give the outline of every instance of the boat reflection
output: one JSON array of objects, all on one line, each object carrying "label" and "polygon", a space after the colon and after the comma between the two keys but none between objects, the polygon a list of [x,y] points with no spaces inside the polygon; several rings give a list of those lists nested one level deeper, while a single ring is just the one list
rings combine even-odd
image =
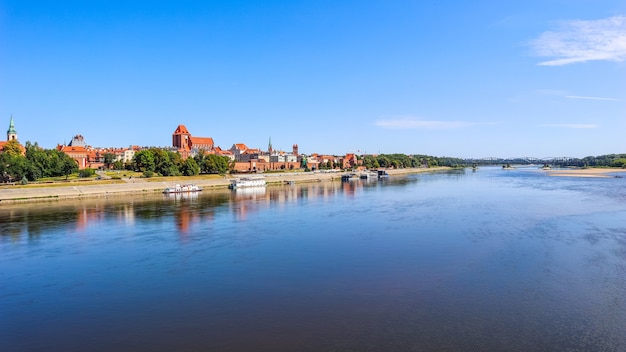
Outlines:
[{"label": "boat reflection", "polygon": [[261,195],[265,195],[266,193],[266,187],[264,186],[260,186],[258,187],[253,187],[237,188],[233,190],[234,194],[239,198],[244,197],[256,196]]},{"label": "boat reflection", "polygon": [[163,194],[164,198],[167,198],[177,200],[197,200],[199,197],[200,192],[184,192],[182,193],[165,193]]},{"label": "boat reflection", "polygon": [[[230,190],[213,190],[209,192],[194,192],[138,195],[104,198],[75,199],[31,204],[23,203],[4,205],[0,209],[0,240],[7,239],[18,240],[26,237],[32,239],[44,234],[56,231],[86,235],[95,234],[94,230],[103,223],[112,221],[120,226],[133,227],[158,218],[174,217],[176,226],[180,234],[190,233],[199,228],[204,228],[217,217],[230,214],[241,220],[247,219],[250,215],[268,207],[287,208],[302,201],[315,202],[326,202],[342,195],[351,198],[369,188],[381,187],[383,183],[375,180],[360,179],[350,182],[316,182],[265,187],[247,187]],[[386,185],[406,185],[402,178],[394,178],[394,182],[386,181]]]}]

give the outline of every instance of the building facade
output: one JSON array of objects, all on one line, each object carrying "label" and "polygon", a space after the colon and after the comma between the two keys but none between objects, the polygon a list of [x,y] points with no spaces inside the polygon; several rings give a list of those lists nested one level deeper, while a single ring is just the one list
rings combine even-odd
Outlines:
[{"label": "building facade", "polygon": [[208,152],[213,152],[214,148],[214,140],[210,137],[193,137],[185,126],[181,124],[176,129],[172,135],[172,146],[177,149],[181,156],[185,159],[196,154],[201,150]]}]

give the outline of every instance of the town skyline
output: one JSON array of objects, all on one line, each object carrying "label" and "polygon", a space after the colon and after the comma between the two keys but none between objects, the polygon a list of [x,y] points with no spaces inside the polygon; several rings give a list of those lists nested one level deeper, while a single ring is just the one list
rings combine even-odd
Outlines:
[{"label": "town skyline", "polygon": [[[195,136],[195,140],[201,140],[204,144],[206,140],[210,140],[211,146],[204,145],[193,147],[193,153],[188,153],[192,148],[183,149],[179,138],[178,145],[175,139],[171,145],[148,145],[130,144],[126,146],[94,146],[86,143],[83,134],[77,134],[68,139],[71,141],[58,144],[53,148],[47,148],[41,145],[35,140],[20,141],[16,132],[13,116],[11,116],[6,141],[0,140],[0,153],[5,142],[11,140],[16,140],[23,146],[27,142],[38,145],[42,148],[49,149],[56,149],[66,152],[70,150],[65,147],[70,147],[77,142],[80,147],[84,147],[91,152],[111,152],[119,154],[119,160],[126,162],[131,162],[135,151],[154,148],[179,152],[185,158],[189,156],[195,156],[198,151],[225,156],[235,161],[235,154],[238,150],[264,154],[268,156],[272,154],[284,154],[318,156],[325,157],[332,156],[340,158],[350,155],[364,156],[369,155],[399,154],[412,155],[428,155],[421,153],[367,153],[359,150],[353,153],[325,153],[311,152],[299,153],[299,145],[294,143],[291,150],[273,147],[270,135],[267,148],[259,147],[249,147],[245,142],[233,143],[228,149],[214,143],[212,137],[201,137]],[[536,162],[547,161],[553,159],[582,159],[583,157],[561,155],[539,157],[531,155],[518,155],[500,156],[494,155],[480,158],[468,157],[461,157],[453,155],[429,155],[435,157],[464,159],[465,160],[487,160],[491,159],[512,160],[510,159],[521,160],[527,159]],[[186,133],[191,137],[191,133],[187,130],[185,125],[181,124],[175,130],[172,137],[181,132]],[[612,152],[604,154],[593,155],[589,154],[584,157],[593,157],[617,154],[621,152]],[[81,168],[87,167],[86,157],[84,161],[76,160]],[[97,165],[103,162],[96,162]]]},{"label": "town skyline", "polygon": [[517,4],[483,1],[465,4],[440,2],[431,4],[400,0],[391,4],[372,1],[347,1],[338,3],[223,1],[210,2],[192,1],[150,3],[113,1],[61,2],[2,0],[0,4],[0,73],[4,83],[0,89],[0,116],[3,121],[13,114],[21,141],[29,140],[50,149],[81,133],[93,146],[168,146],[172,127],[182,123],[197,134],[215,137],[216,146],[242,142],[253,148],[265,148],[270,137],[276,149],[289,150],[294,142],[300,145],[303,153],[337,154],[385,154],[398,153],[469,158],[530,156],[541,157],[560,156],[579,157],[625,152],[626,144],[621,132],[626,128],[626,3],[617,0],[568,2],[533,0]]}]

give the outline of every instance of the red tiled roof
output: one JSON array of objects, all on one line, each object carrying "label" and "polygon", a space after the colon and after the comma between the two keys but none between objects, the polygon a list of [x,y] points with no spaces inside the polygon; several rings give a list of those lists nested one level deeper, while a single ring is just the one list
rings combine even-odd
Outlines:
[{"label": "red tiled roof", "polygon": [[181,124],[181,125],[178,126],[174,133],[175,134],[189,134],[189,132],[185,126]]},{"label": "red tiled roof", "polygon": [[208,137],[190,137],[191,139],[192,144],[203,145],[214,145],[214,142],[212,138]]},{"label": "red tiled roof", "polygon": [[66,153],[70,152],[83,153],[87,153],[87,151],[84,147],[76,146],[58,146],[57,149],[61,151]]}]

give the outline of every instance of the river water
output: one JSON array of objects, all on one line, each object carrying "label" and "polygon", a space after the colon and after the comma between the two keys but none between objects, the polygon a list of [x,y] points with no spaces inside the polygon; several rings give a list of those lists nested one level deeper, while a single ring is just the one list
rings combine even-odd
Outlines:
[{"label": "river water", "polygon": [[481,168],[474,172],[470,170],[343,182],[327,182],[246,190],[206,192],[189,196],[150,195],[0,206],[0,351],[470,351],[625,351],[626,343],[626,178],[548,177],[538,169]]}]

